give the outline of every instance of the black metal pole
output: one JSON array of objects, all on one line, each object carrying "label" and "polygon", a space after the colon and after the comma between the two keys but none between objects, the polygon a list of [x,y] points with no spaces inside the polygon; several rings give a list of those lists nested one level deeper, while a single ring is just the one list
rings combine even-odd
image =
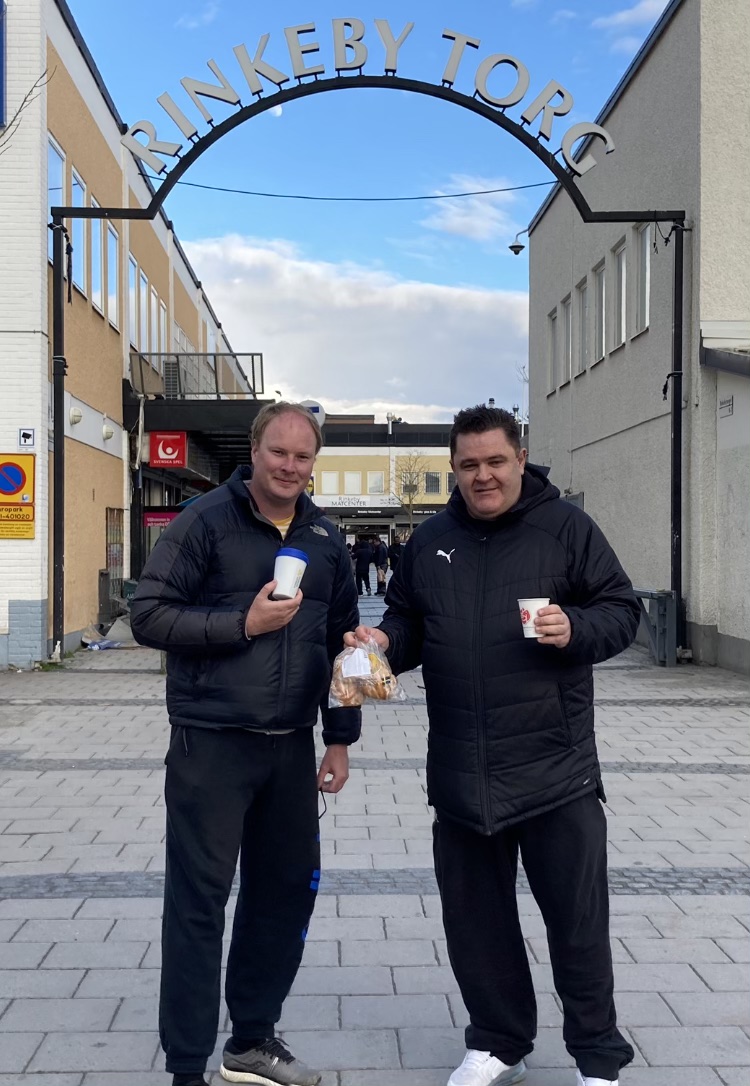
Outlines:
[{"label": "black metal pole", "polygon": [[64,391],[67,368],[64,352],[64,285],[63,278],[65,233],[62,219],[55,217],[53,223],[52,349],[53,353],[53,519],[53,589],[52,612],[53,654],[58,653],[62,657],[64,650],[64,587],[65,519],[65,442]]},{"label": "black metal pole", "polygon": [[684,233],[684,222],[675,222],[674,239],[673,328],[672,365],[671,441],[671,588],[675,594],[677,626],[677,646],[685,648],[685,621],[683,601],[682,570],[682,425],[683,369]]}]

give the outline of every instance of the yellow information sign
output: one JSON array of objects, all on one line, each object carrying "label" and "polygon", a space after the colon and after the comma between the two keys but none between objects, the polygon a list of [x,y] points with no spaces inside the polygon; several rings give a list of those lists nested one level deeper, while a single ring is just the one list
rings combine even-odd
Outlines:
[{"label": "yellow information sign", "polygon": [[0,504],[0,539],[35,539],[35,508],[33,504],[25,506]]},{"label": "yellow information sign", "polygon": [[35,462],[36,458],[34,454],[12,453],[0,453],[0,505],[33,505],[35,498]]}]

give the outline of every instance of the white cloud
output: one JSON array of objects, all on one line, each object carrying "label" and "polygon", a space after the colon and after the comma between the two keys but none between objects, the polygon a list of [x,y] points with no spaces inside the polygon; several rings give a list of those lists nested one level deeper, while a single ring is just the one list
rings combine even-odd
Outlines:
[{"label": "white cloud", "polygon": [[601,29],[620,29],[630,27],[649,25],[655,21],[661,14],[665,6],[665,0],[641,0],[633,6],[614,13],[610,15],[597,18],[593,21],[592,26]]},{"label": "white cloud", "polygon": [[615,38],[611,43],[610,47],[610,51],[614,53],[620,53],[628,55],[633,55],[639,49],[642,44],[642,40],[634,36],[625,35],[625,36]]},{"label": "white cloud", "polygon": [[177,21],[175,25],[179,28],[189,30],[199,29],[209,25],[217,18],[220,8],[220,0],[207,0],[202,9],[194,13],[187,13],[182,15]]},{"label": "white cloud", "polygon": [[550,22],[553,25],[569,22],[578,18],[578,13],[571,9],[558,9],[553,15]]},{"label": "white cloud", "polygon": [[[429,229],[486,243],[498,240],[507,243],[521,227],[515,221],[507,209],[517,201],[514,192],[500,192],[487,195],[464,197],[452,200],[436,201],[431,212],[420,224]],[[434,190],[433,195],[441,195],[452,192],[484,190],[507,187],[510,183],[505,179],[480,177],[456,174],[451,176],[447,185]]]},{"label": "white cloud", "polygon": [[386,272],[350,263],[333,264],[309,259],[288,242],[231,236],[187,243],[185,247],[236,352],[263,352],[267,389],[281,389],[285,397],[315,398],[331,411],[375,411],[381,418],[390,408],[411,422],[450,419],[455,408],[494,396],[500,404],[512,404],[519,396],[516,365],[526,357],[528,299],[526,293],[446,286],[400,279]]}]

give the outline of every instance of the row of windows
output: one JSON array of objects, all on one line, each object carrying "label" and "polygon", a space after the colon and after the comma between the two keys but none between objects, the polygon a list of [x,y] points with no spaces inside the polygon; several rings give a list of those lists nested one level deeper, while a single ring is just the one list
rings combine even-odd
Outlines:
[{"label": "row of windows", "polygon": [[[553,391],[604,358],[608,350],[613,351],[625,343],[628,330],[628,266],[627,243],[624,238],[612,249],[609,270],[605,260],[601,261],[548,316],[549,372],[549,390]],[[650,258],[652,242],[652,225],[648,223],[633,230],[633,246],[635,253],[635,308],[633,334],[638,334],[648,328],[650,317]],[[611,284],[612,299],[608,302],[607,279]]]},{"label": "row of windows", "polygon": [[[340,488],[340,471],[323,471],[319,473],[320,483],[318,493],[325,495],[337,495],[341,493],[354,496],[365,493],[362,489],[362,471],[343,471],[344,483],[343,492]],[[407,494],[420,492],[432,495],[441,494],[442,473],[438,471],[428,471],[417,473],[404,472],[401,476],[401,494]],[[385,471],[367,471],[367,495],[381,495],[385,493]],[[450,494],[455,485],[455,475],[450,471],[446,473],[446,495]]]},{"label": "row of windows", "polygon": [[[120,237],[114,226],[101,220],[73,219],[70,226],[72,253],[72,283],[117,330],[120,330]],[[143,354],[162,355],[174,350],[187,355],[194,355],[195,349],[181,328],[175,323],[173,331],[173,346],[169,343],[167,306],[134,256],[128,253],[128,332],[131,345]],[[64,152],[50,135],[48,139],[48,201],[50,206],[66,205],[66,161]],[[73,207],[100,206],[78,171],[72,167],[70,200]],[[48,254],[52,260],[52,235],[50,231]],[[154,356],[151,363],[158,369],[157,360]]]},{"label": "row of windows", "polygon": [[[119,287],[120,243],[119,234],[112,224],[97,220],[74,219],[71,224],[70,232],[73,249],[72,258],[72,283],[83,295],[90,298],[93,305],[116,329],[120,329],[120,292]],[[48,205],[65,205],[66,190],[65,181],[65,154],[50,137],[48,143]],[[78,207],[99,206],[93,195],[88,195],[86,183],[74,167],[71,173],[71,206]],[[48,255],[52,260],[53,240],[51,231],[48,242]]]}]

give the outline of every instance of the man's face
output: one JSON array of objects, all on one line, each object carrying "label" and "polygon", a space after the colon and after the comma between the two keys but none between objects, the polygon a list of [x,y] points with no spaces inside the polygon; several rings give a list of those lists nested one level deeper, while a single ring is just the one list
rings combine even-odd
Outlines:
[{"label": "man's face", "polygon": [[519,500],[527,453],[524,448],[517,453],[502,429],[493,429],[485,432],[461,434],[457,437],[455,453],[451,463],[456,476],[457,484],[471,516],[481,520],[491,520],[508,511]]},{"label": "man's face", "polygon": [[312,428],[301,416],[291,411],[272,419],[263,433],[259,442],[253,443],[252,449],[253,473],[251,488],[258,501],[278,506],[293,506],[299,496],[305,489],[311,477],[316,454],[316,441]]}]

